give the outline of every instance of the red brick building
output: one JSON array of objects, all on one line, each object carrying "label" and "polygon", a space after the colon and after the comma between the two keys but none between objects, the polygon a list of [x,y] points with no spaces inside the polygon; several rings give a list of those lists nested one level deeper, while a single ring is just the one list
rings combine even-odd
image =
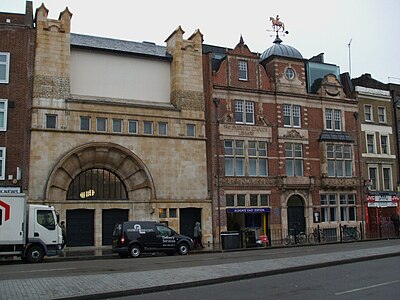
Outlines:
[{"label": "red brick building", "polygon": [[22,192],[27,189],[28,185],[29,148],[30,136],[31,111],[35,41],[35,33],[33,25],[32,1],[26,3],[26,11],[24,14],[0,12],[0,192]]},{"label": "red brick building", "polygon": [[357,101],[346,97],[341,80],[339,66],[325,63],[322,54],[306,60],[296,48],[283,44],[278,35],[273,44],[260,55],[251,51],[242,38],[233,49],[203,45],[204,61],[204,81],[205,85],[209,167],[209,182],[213,200],[213,214],[214,236],[218,237],[221,231],[243,230],[243,246],[251,246],[252,236],[258,237],[267,233],[273,242],[281,241],[288,233],[289,228],[310,233],[318,224],[330,232],[331,236],[339,238],[341,225],[358,226],[365,220],[360,204],[361,182],[359,175],[358,112]]}]

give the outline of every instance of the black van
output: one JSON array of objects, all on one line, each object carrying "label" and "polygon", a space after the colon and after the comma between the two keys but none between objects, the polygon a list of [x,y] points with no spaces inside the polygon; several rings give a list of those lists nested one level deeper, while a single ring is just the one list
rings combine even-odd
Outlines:
[{"label": "black van", "polygon": [[135,258],[140,256],[142,252],[164,252],[169,255],[173,255],[176,253],[183,255],[187,254],[189,250],[194,249],[194,242],[190,237],[178,234],[173,230],[165,225],[154,221],[129,221],[116,224],[113,232],[112,243],[112,251],[119,254],[120,257],[126,257],[130,256]]}]

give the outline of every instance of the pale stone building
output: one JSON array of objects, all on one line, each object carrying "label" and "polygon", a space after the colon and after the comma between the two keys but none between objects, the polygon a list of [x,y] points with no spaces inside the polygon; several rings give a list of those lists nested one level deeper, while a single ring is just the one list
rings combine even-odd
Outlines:
[{"label": "pale stone building", "polygon": [[70,33],[71,14],[66,8],[57,20],[48,19],[48,11],[43,4],[36,12],[36,26],[37,36],[35,64],[30,167],[29,201],[54,205],[67,225],[68,246],[98,246],[110,244],[112,230],[115,222],[125,220],[158,220],[166,223],[180,233],[192,235],[194,223],[201,220],[205,242],[212,242],[211,229],[211,203],[207,183],[205,122],[202,65],[202,35],[198,30],[187,39],[183,39],[184,32],[179,26],[166,40],[166,47],[145,42],[139,43]]}]

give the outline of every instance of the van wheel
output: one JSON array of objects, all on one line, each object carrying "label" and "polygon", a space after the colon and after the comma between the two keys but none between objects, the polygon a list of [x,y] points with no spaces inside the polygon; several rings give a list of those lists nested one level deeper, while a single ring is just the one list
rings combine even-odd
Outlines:
[{"label": "van wheel", "polygon": [[40,262],[43,260],[44,256],[44,251],[42,247],[37,245],[34,245],[29,247],[26,253],[26,261],[30,263],[35,263]]},{"label": "van wheel", "polygon": [[140,256],[141,254],[141,247],[137,245],[133,245],[133,247],[132,245],[129,251],[130,255],[132,258],[136,258]]},{"label": "van wheel", "polygon": [[178,250],[178,251],[180,255],[184,255],[188,254],[189,250],[189,247],[187,243],[181,243],[180,245],[179,243]]}]

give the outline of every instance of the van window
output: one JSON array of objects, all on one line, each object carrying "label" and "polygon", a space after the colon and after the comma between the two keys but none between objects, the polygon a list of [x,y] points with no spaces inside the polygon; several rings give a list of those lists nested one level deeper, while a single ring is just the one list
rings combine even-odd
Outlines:
[{"label": "van window", "polygon": [[156,229],[158,234],[160,234],[160,235],[165,237],[169,237],[174,235],[174,231],[168,227],[160,225],[156,225]]},{"label": "van window", "polygon": [[122,230],[122,224],[116,224],[113,232],[113,236],[121,236]]}]

